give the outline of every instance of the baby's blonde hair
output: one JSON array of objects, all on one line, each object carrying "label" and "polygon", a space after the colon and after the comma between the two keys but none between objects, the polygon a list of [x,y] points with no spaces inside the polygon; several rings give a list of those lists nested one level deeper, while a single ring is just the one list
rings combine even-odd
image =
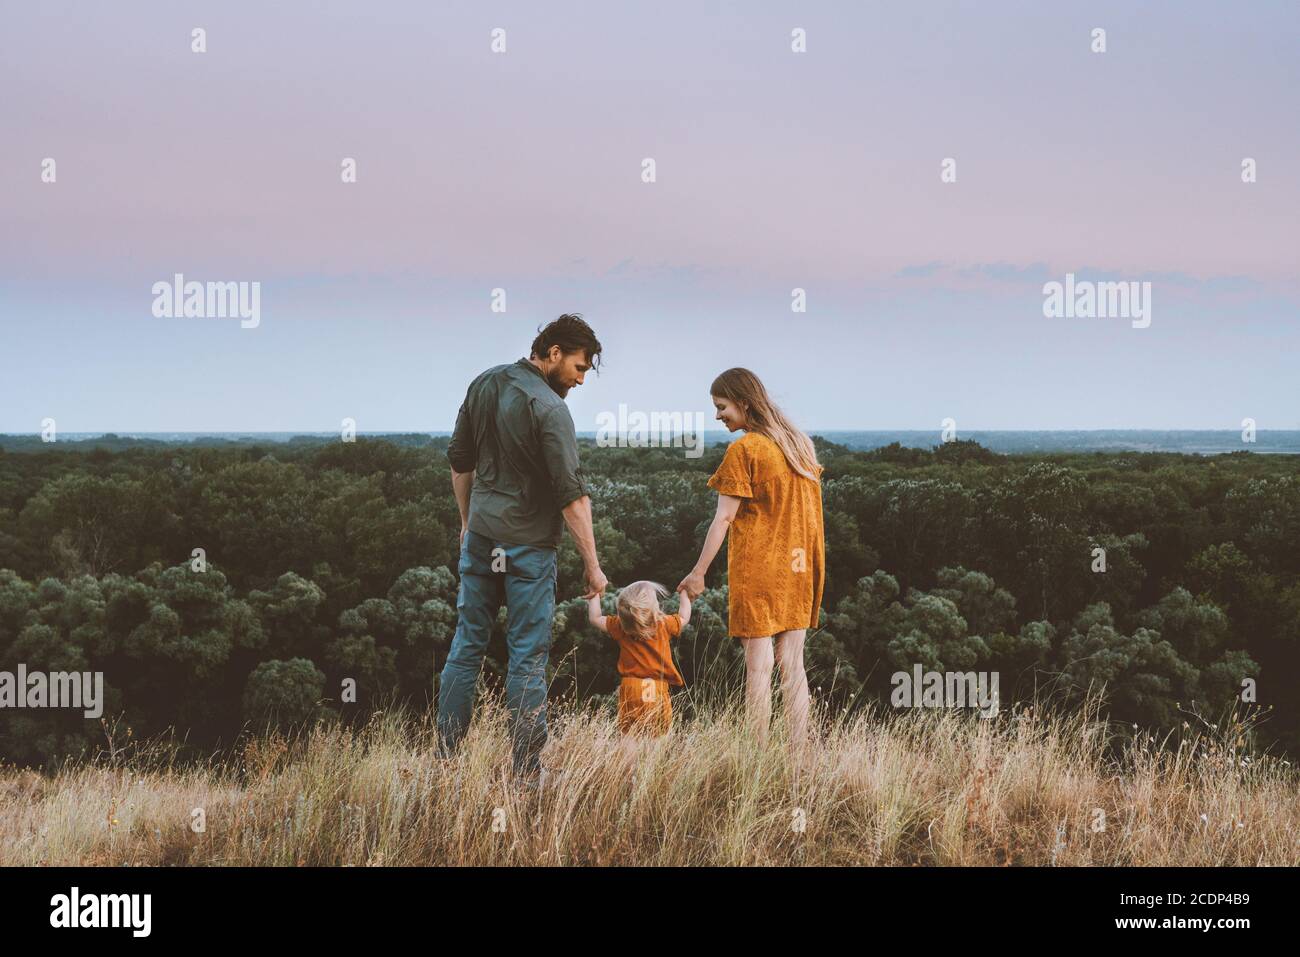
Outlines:
[{"label": "baby's blonde hair", "polygon": [[616,603],[617,616],[625,632],[630,636],[643,640],[649,640],[656,632],[660,621],[664,616],[659,605],[660,599],[667,597],[669,593],[663,585],[650,581],[643,580],[631,583],[619,591]]}]

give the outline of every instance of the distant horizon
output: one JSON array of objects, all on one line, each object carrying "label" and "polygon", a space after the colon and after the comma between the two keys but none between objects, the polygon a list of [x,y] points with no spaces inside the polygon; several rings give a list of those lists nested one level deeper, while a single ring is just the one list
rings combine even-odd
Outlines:
[{"label": "distant horizon", "polygon": [[[1252,441],[1243,441],[1241,429],[1109,429],[1080,429],[958,430],[952,439],[970,441],[995,454],[1167,453],[1204,456],[1249,452],[1300,456],[1300,429],[1256,429]],[[187,448],[243,446],[267,443],[287,447],[315,447],[343,440],[342,429],[322,431],[285,430],[161,431],[57,431],[55,443],[82,448]],[[605,447],[657,449],[720,448],[735,440],[737,434],[707,428],[698,434],[692,430],[607,433],[602,429],[577,431],[578,439]],[[854,452],[866,452],[895,445],[910,449],[933,450],[946,444],[941,429],[811,429],[808,433]],[[450,430],[355,430],[353,437],[394,441],[401,446],[421,445],[420,439],[447,440]],[[0,433],[0,449],[30,455],[45,447],[39,433]],[[611,433],[617,441],[601,441]]]},{"label": "distant horizon", "polygon": [[[295,435],[320,436],[338,434],[339,429],[154,429],[143,430],[114,428],[108,429],[59,430],[59,436],[101,437],[111,435],[122,437],[161,435],[226,436],[231,435]],[[1242,428],[1178,427],[1023,428],[1013,429],[962,428],[957,429],[957,438],[972,434],[1089,433],[1113,432],[1126,433],[1158,433],[1177,432],[1213,434],[1240,433]],[[943,428],[845,427],[799,426],[807,434],[844,433],[867,434],[940,434]],[[453,429],[394,428],[390,429],[356,429],[355,435],[397,435],[420,434],[434,436],[450,436]],[[1300,424],[1292,428],[1256,428],[1256,434],[1300,434]],[[29,437],[41,435],[41,430],[25,431],[0,431],[0,437]],[[599,429],[576,429],[577,436],[596,435]],[[724,428],[707,428],[701,431],[708,433],[726,433]]]}]

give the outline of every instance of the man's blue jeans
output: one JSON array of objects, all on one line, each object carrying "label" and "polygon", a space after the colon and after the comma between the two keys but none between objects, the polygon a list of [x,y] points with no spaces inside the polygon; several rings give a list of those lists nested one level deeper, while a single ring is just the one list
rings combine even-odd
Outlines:
[{"label": "man's blue jeans", "polygon": [[505,544],[466,530],[459,560],[458,624],[441,677],[438,699],[437,728],[445,754],[456,747],[466,732],[472,716],[476,685],[495,619],[503,600],[507,607],[507,642],[509,659],[506,693],[509,710],[514,771],[528,775],[540,769],[539,754],[546,741],[546,671],[551,643],[557,576],[557,548]]}]

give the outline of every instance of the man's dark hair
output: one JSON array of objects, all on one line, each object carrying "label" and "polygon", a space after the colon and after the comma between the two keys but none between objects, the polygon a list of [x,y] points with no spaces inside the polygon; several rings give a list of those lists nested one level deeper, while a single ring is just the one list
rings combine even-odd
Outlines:
[{"label": "man's dark hair", "polygon": [[551,347],[557,344],[566,355],[580,349],[585,352],[588,363],[598,371],[601,345],[590,326],[583,320],[580,313],[562,315],[539,330],[538,334],[531,346],[531,357],[542,358],[547,356]]}]

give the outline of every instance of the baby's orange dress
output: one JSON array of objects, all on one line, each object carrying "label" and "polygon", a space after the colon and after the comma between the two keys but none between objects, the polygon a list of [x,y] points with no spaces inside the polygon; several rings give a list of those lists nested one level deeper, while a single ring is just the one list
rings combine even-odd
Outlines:
[{"label": "baby's orange dress", "polygon": [[618,670],[621,677],[618,702],[618,722],[621,733],[666,734],[671,726],[672,714],[669,685],[683,686],[684,681],[673,663],[669,640],[681,634],[681,620],[678,614],[662,616],[655,634],[646,641],[626,634],[617,616],[605,616],[605,626],[610,636],[620,647]]},{"label": "baby's orange dress", "polygon": [[729,635],[740,638],[768,637],[784,631],[818,628],[825,571],[824,531],[820,482],[805,478],[791,468],[776,443],[764,435],[750,431],[730,445],[708,485],[717,492],[744,500],[728,532]]}]

